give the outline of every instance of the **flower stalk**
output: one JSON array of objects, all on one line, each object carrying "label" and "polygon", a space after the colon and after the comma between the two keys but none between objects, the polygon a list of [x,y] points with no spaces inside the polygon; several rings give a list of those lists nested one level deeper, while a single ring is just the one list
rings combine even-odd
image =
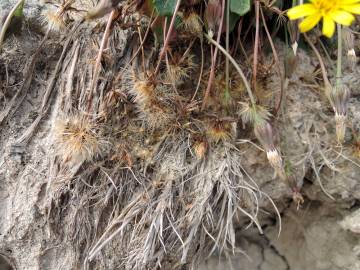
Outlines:
[{"label": "flower stalk", "polygon": [[336,81],[336,86],[337,86],[341,83],[342,69],[342,28],[340,24],[337,24],[338,39],[338,43],[337,60],[337,64]]}]

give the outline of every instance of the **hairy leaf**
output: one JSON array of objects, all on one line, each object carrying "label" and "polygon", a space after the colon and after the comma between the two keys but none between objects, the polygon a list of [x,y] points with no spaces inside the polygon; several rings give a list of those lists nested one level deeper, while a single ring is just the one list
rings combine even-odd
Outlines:
[{"label": "hairy leaf", "polygon": [[250,0],[230,0],[230,10],[235,13],[239,14],[241,16],[245,15],[246,13],[250,11],[251,3],[250,5]]}]

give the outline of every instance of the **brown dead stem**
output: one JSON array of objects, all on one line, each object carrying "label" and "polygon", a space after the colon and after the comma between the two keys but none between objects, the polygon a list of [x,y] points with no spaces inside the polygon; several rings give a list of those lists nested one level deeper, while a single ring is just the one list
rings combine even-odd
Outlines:
[{"label": "brown dead stem", "polygon": [[110,14],[107,23],[103,36],[99,50],[98,54],[97,55],[94,68],[93,77],[91,82],[89,94],[88,99],[88,112],[89,110],[90,112],[93,101],[94,96],[95,97],[97,90],[97,85],[99,77],[101,64],[102,56],[106,46],[107,46],[108,41],[110,34],[112,23],[114,19],[117,15],[117,11],[114,9]]}]

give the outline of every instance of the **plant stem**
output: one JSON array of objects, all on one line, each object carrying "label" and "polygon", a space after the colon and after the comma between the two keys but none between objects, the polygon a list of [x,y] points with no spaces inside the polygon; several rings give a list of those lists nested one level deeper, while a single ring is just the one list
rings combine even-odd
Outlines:
[{"label": "plant stem", "polygon": [[260,5],[259,0],[255,0],[255,6],[256,20],[255,39],[254,49],[253,68],[253,88],[256,90],[257,73],[258,59],[259,38],[259,13]]},{"label": "plant stem", "polygon": [[254,98],[250,85],[243,72],[239,66],[236,62],[234,58],[216,41],[212,39],[209,35],[205,33],[205,37],[209,40],[209,42],[218,48],[229,60],[234,66],[236,70],[237,70],[243,81],[246,89],[250,98],[250,99],[252,106],[256,106],[255,98]]},{"label": "plant stem", "polygon": [[280,94],[278,104],[276,105],[275,112],[275,116],[277,115],[280,109],[282,102],[284,94],[284,76],[282,73],[280,66],[280,61],[273,41],[270,33],[267,26],[265,16],[264,16],[262,8],[260,6],[260,12],[262,19],[264,28],[268,38],[274,57],[277,68],[277,72],[280,78]]},{"label": "plant stem", "polygon": [[337,64],[336,80],[336,84],[338,87],[341,81],[342,71],[342,28],[340,24],[337,24],[338,40],[338,47]]},{"label": "plant stem", "polygon": [[320,67],[321,69],[324,82],[325,85],[330,85],[329,79],[328,78],[326,69],[323,61],[321,56],[319,52],[315,46],[308,37],[307,34],[304,33],[304,35],[305,39],[312,49],[317,57],[319,61]]},{"label": "plant stem", "polygon": [[93,98],[96,93],[97,85],[100,72],[101,62],[103,52],[107,45],[111,30],[112,23],[117,13],[115,9],[113,9],[109,16],[104,34],[103,35],[98,54],[95,62],[94,69],[93,78],[91,82],[88,100],[88,109],[90,110],[92,103]]},{"label": "plant stem", "polygon": [[[227,0],[226,3],[226,51],[229,52],[229,33],[230,15],[230,0]],[[227,57],[225,60],[225,69],[226,83],[226,87],[225,91],[228,92],[229,90],[229,61]]]},{"label": "plant stem", "polygon": [[167,51],[167,46],[170,40],[170,38],[174,25],[176,17],[176,15],[179,9],[181,2],[181,0],[177,0],[176,7],[175,5],[174,13],[171,20],[169,28],[167,33],[166,38],[164,41],[163,47],[160,53],[157,65],[154,73],[154,77],[158,74],[160,67],[161,62],[164,56],[166,49]]},{"label": "plant stem", "polygon": [[[216,47],[212,58],[212,62],[211,66],[210,75],[208,81],[207,87],[205,91],[204,98],[202,103],[201,110],[203,110],[206,108],[206,104],[209,97],[212,84],[213,81],[215,76],[215,68],[218,50],[218,47]],[[222,7],[220,23],[217,34],[217,44],[219,44],[223,26],[224,15],[225,11],[225,0],[223,0],[222,3]]]}]

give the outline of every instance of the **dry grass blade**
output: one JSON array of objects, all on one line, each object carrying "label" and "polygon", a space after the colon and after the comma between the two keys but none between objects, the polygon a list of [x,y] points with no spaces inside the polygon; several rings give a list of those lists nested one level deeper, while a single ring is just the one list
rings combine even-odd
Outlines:
[{"label": "dry grass blade", "polygon": [[59,72],[61,68],[63,60],[68,52],[68,47],[71,42],[73,35],[80,24],[80,23],[76,25],[75,24],[74,28],[69,35],[63,47],[63,49],[52,75],[50,79],[43,98],[41,106],[38,112],[38,116],[35,120],[30,126],[16,142],[18,144],[26,142],[28,142],[38,126],[42,118],[43,118],[50,107],[49,100],[53,91],[55,87],[55,83],[58,77]]}]

